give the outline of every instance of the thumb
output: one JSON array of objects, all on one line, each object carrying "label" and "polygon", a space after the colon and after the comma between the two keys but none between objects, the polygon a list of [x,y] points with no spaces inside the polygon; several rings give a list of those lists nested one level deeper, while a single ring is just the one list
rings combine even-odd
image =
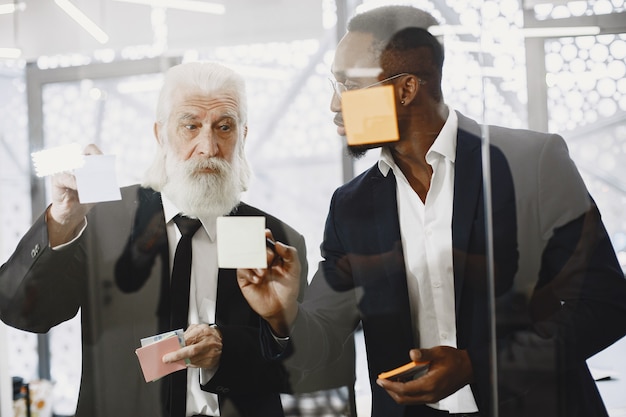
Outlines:
[{"label": "thumb", "polygon": [[409,355],[412,361],[419,362],[428,361],[428,349],[411,349],[409,353]]}]

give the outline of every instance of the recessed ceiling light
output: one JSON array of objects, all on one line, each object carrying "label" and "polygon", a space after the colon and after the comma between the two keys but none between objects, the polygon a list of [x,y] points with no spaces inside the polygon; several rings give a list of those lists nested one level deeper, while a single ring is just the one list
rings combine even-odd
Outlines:
[{"label": "recessed ceiling light", "polygon": [[115,0],[121,2],[144,5],[182,10],[199,12],[222,15],[225,14],[225,7],[223,4],[204,2],[192,0]]}]

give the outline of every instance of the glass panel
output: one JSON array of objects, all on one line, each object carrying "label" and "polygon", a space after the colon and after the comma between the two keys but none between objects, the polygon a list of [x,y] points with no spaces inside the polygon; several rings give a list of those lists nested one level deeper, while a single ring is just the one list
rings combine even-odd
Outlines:
[{"label": "glass panel", "polygon": [[[169,378],[145,383],[134,351],[142,338],[162,332],[169,309],[169,274],[175,247],[176,226],[166,229],[159,195],[125,187],[140,183],[158,148],[153,132],[156,105],[168,59],[156,73],[141,74],[142,57],[176,54],[183,61],[220,61],[245,77],[248,101],[248,119],[245,152],[255,174],[242,200],[281,219],[305,238],[308,267],[300,276],[310,282],[302,309],[289,330],[290,341],[277,340],[243,302],[232,270],[219,270],[219,295],[230,290],[232,305],[214,307],[228,297],[195,300],[198,321],[217,323],[223,337],[222,363],[206,388],[220,395],[222,412],[242,406],[267,416],[259,391],[280,402],[287,416],[349,415],[354,405],[358,416],[419,415],[437,407],[455,414],[479,411],[481,416],[568,416],[619,415],[625,408],[621,381],[600,379],[623,372],[626,250],[625,183],[626,36],[614,28],[625,7],[623,0],[567,1],[341,1],[327,0],[301,8],[308,18],[299,38],[293,36],[290,19],[263,32],[260,7],[240,0],[241,29],[194,14],[192,19],[180,11],[119,3],[151,22],[154,44],[120,50],[99,50],[87,55],[41,57],[30,69],[0,66],[0,188],[1,253],[0,306],[6,323],[46,334],[42,336],[8,327],[9,373],[33,382],[47,365],[53,382],[52,407],[55,416],[74,415],[80,391],[80,416],[160,416],[169,405]],[[39,221],[31,230],[31,200],[42,183],[30,178],[30,141],[36,144],[39,121],[43,128],[43,147],[93,143],[116,158],[116,174],[125,194],[122,202],[96,204],[80,240],[54,253],[42,249],[46,225]],[[445,56],[441,77],[442,104],[435,99],[439,81],[411,41],[428,42],[429,34],[401,33],[363,50],[368,38],[343,49],[333,38],[344,35],[345,18],[393,3],[411,4],[431,13],[440,25],[429,30],[444,44]],[[328,82],[329,77],[349,89],[364,90],[376,83],[392,89],[401,142],[374,146],[359,159],[347,157],[344,138],[339,137],[346,110]],[[435,353],[452,356],[458,365],[440,381],[444,384],[471,373],[473,381],[449,398],[440,392],[431,406],[403,405],[375,382],[378,374],[409,362],[409,349],[423,347],[433,372],[440,365]],[[576,27],[589,21],[601,27],[602,35],[540,38],[524,28]],[[39,89],[27,95],[35,106],[41,96],[43,120],[27,120],[26,76]],[[275,238],[296,245],[301,241],[284,227],[270,220]],[[268,357],[286,353],[294,355],[285,364],[289,381]],[[168,29],[188,22],[194,31],[171,33],[168,51]],[[386,27],[375,20],[352,34]],[[189,399],[189,411],[212,414]],[[407,158],[431,146],[429,157]],[[405,146],[416,137],[424,149]],[[181,33],[193,36],[186,51]],[[282,384],[304,391],[292,396]],[[14,285],[23,277],[33,278],[28,285]],[[43,201],[52,200],[48,180]],[[50,297],[60,303],[46,311]],[[345,75],[357,67],[362,75]]]},{"label": "glass panel", "polygon": [[[98,80],[82,79],[74,82],[52,83],[45,84],[42,88],[44,128],[44,150],[75,143],[82,147],[94,142],[104,153],[116,155],[116,172],[121,186],[137,183],[141,180],[155,150],[155,142],[150,131],[153,121],[154,106],[162,74],[148,75]],[[115,316],[122,322],[128,318],[116,314],[111,280],[93,282],[96,293],[94,300],[101,300],[92,311],[92,316],[81,318],[81,311],[77,316],[50,329],[50,374],[54,384],[54,413],[61,415],[71,415],[75,414],[81,380],[81,362],[87,369],[84,379],[93,374],[103,373],[107,370],[121,370],[113,365],[103,366],[96,359],[100,350],[95,346],[86,352],[93,354],[95,358],[83,357],[81,339],[83,335],[81,329],[81,319],[98,329],[97,324],[105,322],[116,323]],[[115,384],[115,378],[110,380],[94,377],[91,382],[97,386]],[[103,331],[98,340],[107,348],[114,351],[115,347],[105,344],[107,331]],[[100,324],[115,335],[113,324],[110,328]],[[110,410],[109,404],[102,404],[103,409]],[[50,201],[50,193],[48,189],[46,201]],[[120,363],[129,366],[125,361]],[[129,398],[122,401],[133,401]]]},{"label": "glass panel", "polygon": [[[26,91],[23,68],[13,65],[0,63],[0,88],[3,92],[0,96],[0,251],[0,262],[4,263],[15,249],[20,237],[29,229],[31,222],[31,211],[28,148],[29,150],[26,99]],[[6,358],[7,374],[2,374],[1,378],[20,377],[27,381],[38,379],[38,369],[37,338],[35,334],[26,332],[7,326],[4,334],[10,343],[6,343],[8,357]]]}]

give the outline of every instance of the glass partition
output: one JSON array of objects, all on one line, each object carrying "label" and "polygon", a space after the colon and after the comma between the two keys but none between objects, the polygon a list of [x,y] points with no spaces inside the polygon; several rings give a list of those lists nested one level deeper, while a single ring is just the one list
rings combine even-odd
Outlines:
[{"label": "glass partition", "polygon": [[[308,28],[300,39],[286,24],[284,40],[275,26],[269,36],[239,35],[228,41],[193,41],[194,49],[175,49],[168,50],[161,7],[152,10],[154,46],[137,48],[136,59],[127,50],[112,59],[101,51],[88,58],[45,57],[22,65],[1,62],[0,143],[0,248],[4,265],[0,281],[2,318],[8,325],[9,374],[28,381],[51,380],[50,413],[63,416],[77,416],[167,415],[169,379],[145,383],[134,351],[142,338],[160,333],[169,284],[152,276],[170,266],[162,248],[137,261],[133,246],[146,230],[142,210],[154,210],[150,196],[125,187],[123,204],[101,203],[91,210],[78,252],[71,249],[54,260],[37,258],[41,248],[31,248],[44,224],[39,217],[51,201],[49,179],[37,179],[32,172],[30,152],[72,143],[93,144],[116,158],[115,172],[121,188],[140,183],[158,148],[153,129],[158,94],[167,69],[181,62],[219,61],[244,77],[249,111],[244,149],[254,175],[241,200],[282,220],[305,238],[307,260],[305,307],[290,334],[291,359],[281,364],[291,387],[278,390],[286,416],[346,416],[421,415],[439,407],[454,414],[479,412],[479,416],[590,415],[605,407],[611,417],[624,411],[623,382],[613,377],[624,372],[624,271],[626,267],[625,178],[623,171],[626,104],[624,2],[452,1],[320,1],[317,29]],[[337,134],[338,88],[359,89],[390,77],[401,139],[427,136],[417,126],[418,110],[438,112],[436,138],[445,122],[453,125],[452,154],[435,148],[450,164],[428,159],[428,193],[420,194],[415,181],[422,177],[397,153],[382,154],[378,144],[355,160],[347,154],[345,138]],[[392,4],[412,5],[430,13],[439,24],[428,29],[445,50],[441,80],[442,106],[425,105],[439,79],[408,58],[418,33],[395,32],[390,43],[382,41],[368,77],[348,77],[337,62],[348,17]],[[442,344],[466,353],[473,380],[457,396],[406,408],[373,381],[379,373],[410,361],[407,347],[431,348]],[[217,319],[225,340],[253,342],[270,365],[240,384],[246,396],[252,384],[271,391],[277,343],[255,315],[245,323],[254,336],[239,340],[228,334],[231,317]],[[220,386],[212,387],[226,416],[239,395],[223,391],[230,375],[216,374]],[[61,296],[60,317],[31,318],[30,311],[46,311],[45,291]],[[66,312],[78,287],[82,291],[77,315]],[[392,187],[362,189],[390,175],[395,179]],[[40,284],[50,271],[64,289]],[[129,290],[119,283],[124,278],[141,283]],[[27,287],[12,286],[23,277],[35,278]],[[15,294],[22,295],[20,310],[12,310]],[[233,269],[219,277],[235,283]],[[246,2],[241,1],[239,13],[246,14]],[[70,286],[76,275],[85,282]],[[404,146],[382,145],[399,152]]]}]

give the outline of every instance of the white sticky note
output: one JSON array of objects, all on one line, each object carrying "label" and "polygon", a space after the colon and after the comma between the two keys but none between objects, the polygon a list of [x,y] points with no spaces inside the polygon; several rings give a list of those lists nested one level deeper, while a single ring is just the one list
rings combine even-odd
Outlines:
[{"label": "white sticky note", "polygon": [[80,168],[74,170],[74,174],[76,178],[78,195],[80,202],[84,204],[91,203],[120,200],[121,196],[115,169],[115,155],[86,155],[84,158],[84,165]]},{"label": "white sticky note", "polygon": [[265,218],[262,216],[229,216],[225,217],[218,217],[216,225],[218,265],[221,268],[266,268],[267,264],[265,230]]}]

